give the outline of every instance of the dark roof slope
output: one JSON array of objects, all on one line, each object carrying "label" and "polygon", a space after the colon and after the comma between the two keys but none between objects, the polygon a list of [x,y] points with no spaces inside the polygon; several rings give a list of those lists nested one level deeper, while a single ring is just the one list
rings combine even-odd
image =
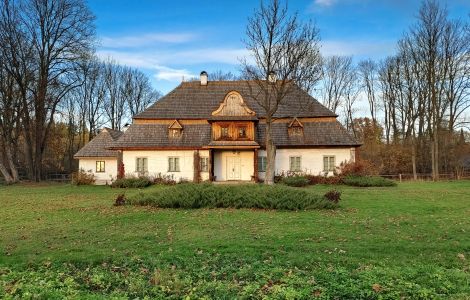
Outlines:
[{"label": "dark roof slope", "polygon": [[[143,112],[133,117],[136,119],[207,119],[211,117],[211,113],[218,108],[220,104],[224,99],[227,93],[234,91],[239,92],[250,109],[256,112],[257,117],[264,117],[263,110],[250,95],[258,93],[259,89],[256,84],[245,81],[209,81],[206,86],[201,86],[199,81],[193,81],[182,83],[167,95],[163,97]],[[321,104],[302,89],[295,85],[292,92],[287,95],[283,102],[279,107],[275,117],[314,117],[337,116]],[[253,93],[250,94],[249,83],[253,89]]]},{"label": "dark roof slope", "polygon": [[118,152],[114,150],[109,150],[108,148],[113,145],[113,144],[123,133],[119,131],[113,130],[108,128],[104,128],[100,133],[87,144],[78,151],[74,156],[74,158],[89,157],[118,157]]},{"label": "dark roof slope", "polygon": [[[133,124],[128,129],[112,146],[113,149],[146,148],[198,148],[206,146],[223,146],[225,143],[220,141],[211,143],[211,126],[208,124],[185,125],[182,132],[182,136],[178,138],[169,138],[168,126],[163,124]],[[303,136],[290,136],[288,133],[288,127],[289,123],[273,123],[273,137],[276,145],[280,147],[293,146],[342,146],[346,147],[359,145],[355,139],[337,121],[333,122],[304,122]],[[250,142],[246,145],[256,146],[258,141],[260,146],[265,146],[265,124],[258,124],[257,129],[255,142]],[[230,144],[236,144],[233,142],[224,142]]]},{"label": "dark roof slope", "polygon": [[[293,136],[288,134],[288,123],[274,123],[272,129],[273,139],[277,147],[290,146],[358,146],[360,145],[344,128],[338,121],[333,122],[303,122],[303,135],[299,136]],[[259,124],[257,127],[257,140],[261,146],[265,146],[265,124]]]},{"label": "dark roof slope", "polygon": [[170,138],[169,135],[168,125],[154,124],[132,124],[121,137],[111,146],[115,149],[165,147],[169,148],[174,147],[200,147],[209,143],[211,138],[211,126],[208,124],[184,125],[181,137],[175,138]]}]

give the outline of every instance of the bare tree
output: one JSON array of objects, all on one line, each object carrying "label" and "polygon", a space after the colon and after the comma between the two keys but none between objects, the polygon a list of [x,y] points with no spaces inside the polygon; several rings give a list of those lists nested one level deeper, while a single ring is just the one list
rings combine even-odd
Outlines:
[{"label": "bare tree", "polygon": [[237,80],[238,78],[236,75],[231,72],[225,72],[221,70],[216,70],[218,71],[211,72],[208,74],[208,78],[211,80],[216,81],[230,81]]},{"label": "bare tree", "polygon": [[[24,130],[26,149],[26,154],[31,178],[38,181],[42,176],[42,162],[49,132],[60,102],[66,95],[80,84],[74,74],[78,63],[93,50],[92,45],[94,38],[94,17],[83,0],[19,0],[11,4],[6,0],[4,6],[8,7],[6,14],[7,18],[3,20],[4,25],[8,30],[4,33],[7,37],[5,46],[7,57],[13,61],[9,70],[13,74],[22,94],[22,123]],[[20,77],[26,75],[31,77],[29,86],[25,87],[25,79]],[[27,67],[27,71],[22,70]]]},{"label": "bare tree", "polygon": [[[272,124],[274,120],[274,115],[277,111],[280,104],[285,100],[286,96],[299,86],[308,91],[319,81],[321,74],[321,58],[318,45],[319,41],[318,30],[311,22],[303,23],[299,20],[297,14],[289,15],[287,5],[282,6],[279,0],[273,0],[266,4],[262,1],[260,8],[249,18],[244,42],[253,59],[253,64],[246,60],[242,61],[242,72],[247,81],[248,88],[252,91],[251,96],[260,106],[264,111],[264,116],[266,124],[266,142],[267,162],[265,183],[270,185],[274,183],[276,146],[272,134]],[[256,90],[261,92],[252,92]]]},{"label": "bare tree", "polygon": [[342,106],[347,89],[351,87],[351,78],[353,66],[352,61],[352,57],[338,56],[332,56],[324,59],[323,62],[321,83],[322,85],[322,94],[323,104],[332,111],[336,113],[339,107]]},{"label": "bare tree", "polygon": [[133,68],[125,67],[123,70],[123,74],[121,78],[123,81],[121,84],[121,94],[124,98],[126,102],[130,112],[131,116],[135,115],[141,112],[146,109],[148,105],[154,102],[160,98],[161,94],[152,88],[149,78],[145,74],[138,70]]},{"label": "bare tree", "polygon": [[[18,90],[13,77],[6,71],[5,64],[7,64],[4,56],[0,56],[0,146],[0,172],[8,183],[17,182],[19,179],[17,167],[15,160],[15,155],[18,149],[19,130],[20,104],[18,100]],[[6,161],[6,166],[4,163]]]},{"label": "bare tree", "polygon": [[366,93],[369,105],[369,109],[373,122],[376,122],[377,118],[377,106],[376,95],[377,67],[374,61],[369,59],[359,62],[358,67],[358,74],[361,80],[363,89]]}]

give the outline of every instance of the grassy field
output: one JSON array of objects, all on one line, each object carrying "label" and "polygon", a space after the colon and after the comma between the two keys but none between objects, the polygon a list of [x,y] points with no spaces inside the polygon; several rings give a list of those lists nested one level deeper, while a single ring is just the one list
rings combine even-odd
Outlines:
[{"label": "grassy field", "polygon": [[[219,209],[177,210],[127,206],[114,208],[113,199],[123,191],[106,187],[39,184],[33,185],[0,186],[0,298],[83,298],[96,299],[108,297],[121,298],[269,298],[288,299],[311,298],[420,299],[439,298],[470,299],[470,181],[431,183],[405,183],[389,188],[356,188],[340,186],[343,197],[340,209],[290,212],[279,211]],[[321,193],[331,189],[326,186],[308,187]]]}]

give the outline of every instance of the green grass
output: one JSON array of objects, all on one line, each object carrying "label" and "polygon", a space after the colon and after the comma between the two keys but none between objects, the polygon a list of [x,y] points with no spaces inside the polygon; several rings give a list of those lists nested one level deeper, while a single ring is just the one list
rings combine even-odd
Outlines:
[{"label": "green grass", "polygon": [[[336,186],[342,193],[341,208],[334,210],[293,211],[218,209],[177,210],[130,206],[113,207],[114,197],[123,191],[106,187],[59,185],[26,185],[0,186],[0,298],[88,298],[93,299],[109,297],[124,298],[148,297],[233,298],[339,298],[396,299],[402,297],[414,299],[444,298],[467,299],[470,294],[470,181],[430,183],[404,183],[392,188],[360,188]],[[322,194],[329,190],[330,186],[315,186],[306,188]],[[163,187],[154,186],[147,189],[157,191]],[[137,193],[134,189],[125,193]]]}]

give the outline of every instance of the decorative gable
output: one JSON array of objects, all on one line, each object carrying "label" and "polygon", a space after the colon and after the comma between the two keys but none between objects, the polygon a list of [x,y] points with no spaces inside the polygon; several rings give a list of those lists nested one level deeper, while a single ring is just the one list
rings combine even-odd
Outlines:
[{"label": "decorative gable", "polygon": [[169,137],[172,138],[177,138],[181,137],[182,133],[183,127],[177,120],[174,120],[170,126],[168,127],[169,133]]},{"label": "decorative gable", "polygon": [[220,105],[218,109],[212,112],[212,116],[254,116],[255,112],[248,107],[239,93],[235,91],[232,91],[227,94],[224,100]]},{"label": "decorative gable", "polygon": [[289,123],[288,128],[288,132],[289,136],[299,136],[303,135],[303,124],[296,118],[298,117],[294,117],[292,121]]}]

